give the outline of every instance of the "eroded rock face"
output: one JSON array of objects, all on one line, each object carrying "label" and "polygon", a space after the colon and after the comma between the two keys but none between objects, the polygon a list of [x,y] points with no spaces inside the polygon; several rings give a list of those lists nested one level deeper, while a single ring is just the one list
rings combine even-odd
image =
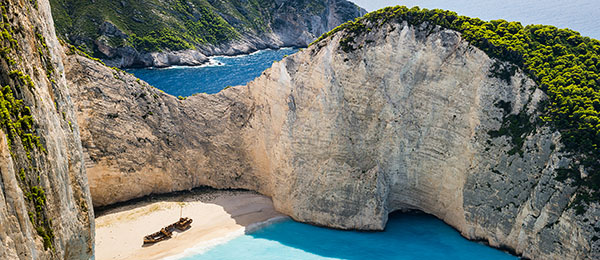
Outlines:
[{"label": "eroded rock face", "polygon": [[91,189],[95,195],[93,199],[96,207],[150,194],[189,189],[207,184],[221,188],[243,187],[257,190],[258,184],[253,176],[244,173],[253,170],[244,148],[244,138],[239,134],[246,126],[251,114],[250,102],[245,100],[246,92],[240,88],[232,89],[228,95],[198,95],[183,101],[166,94],[129,75],[109,69],[96,62],[77,56],[68,56],[66,64],[71,85],[75,87],[78,113],[78,121],[82,124],[81,133],[83,143],[86,148],[87,168],[94,173],[89,174]]},{"label": "eroded rock face", "polygon": [[[569,164],[569,157],[560,153],[560,134],[535,123],[538,103],[547,97],[520,70],[508,80],[493,77],[491,71],[497,61],[470,45],[456,32],[426,25],[415,27],[406,24],[388,23],[355,39],[357,50],[347,53],[340,48],[339,41],[347,35],[341,32],[279,62],[248,85],[226,89],[215,95],[200,94],[180,101],[129,76],[103,67],[99,64],[77,56],[68,56],[67,77],[73,84],[77,109],[94,205],[101,206],[150,194],[189,189],[202,185],[218,188],[246,188],[271,196],[278,210],[300,221],[344,229],[382,230],[389,213],[398,210],[418,209],[437,216],[457,229],[467,238],[485,241],[534,259],[587,259],[599,257],[598,242],[591,239],[598,236],[600,212],[596,203],[581,217],[567,207],[574,194],[573,188],[555,180],[555,169]],[[500,134],[518,114],[525,138],[523,145],[516,144],[512,136]]]},{"label": "eroded rock face", "polygon": [[[0,57],[0,84],[3,94],[1,100],[3,109],[0,127],[0,259],[89,259],[93,257],[94,233],[93,210],[83,160],[79,131],[64,74],[64,67],[61,59],[62,51],[55,35],[48,0],[24,1],[2,0],[1,5],[3,34],[1,38],[2,50]],[[41,147],[26,147],[39,137]],[[26,119],[30,114],[34,122],[26,127]],[[24,108],[16,117],[13,111],[19,107]],[[10,94],[19,101],[9,101]],[[10,102],[12,107],[6,108]],[[10,112],[10,120],[6,119]],[[17,124],[19,116],[21,121]]]}]

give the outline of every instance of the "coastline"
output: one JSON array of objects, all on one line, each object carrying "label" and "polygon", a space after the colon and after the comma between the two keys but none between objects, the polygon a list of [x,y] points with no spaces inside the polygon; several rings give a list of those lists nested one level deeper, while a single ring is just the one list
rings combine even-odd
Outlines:
[{"label": "coastline", "polygon": [[[234,58],[241,57],[249,55],[253,55],[262,52],[260,51],[270,50],[297,49],[305,48],[308,47],[299,45],[297,46],[280,46],[276,48],[267,48],[254,50],[246,52],[238,52],[231,54],[221,53],[217,53],[210,55],[204,56],[205,60],[199,63],[196,62],[187,64],[185,63],[165,63],[158,66],[116,66],[120,69],[127,71],[129,70],[146,69],[165,69],[188,68],[199,68],[204,67],[221,66],[214,63],[216,58]],[[172,52],[154,52],[147,54],[153,56],[162,55],[171,55],[178,56]],[[103,60],[105,63],[110,61]]]},{"label": "coastline", "polygon": [[294,49],[301,49],[306,47],[296,46],[285,46],[277,48],[270,48],[260,49],[252,52],[229,55],[220,54],[218,55],[206,56],[207,60],[201,64],[195,65],[173,65],[157,67],[153,66],[145,67],[128,67],[120,68],[126,71],[135,70],[145,70],[143,69],[152,70],[162,70],[175,69],[196,68],[211,67],[222,66],[226,65],[215,59],[218,58],[226,58],[224,59],[232,58],[236,58],[255,55],[263,51],[271,50],[272,51]]},{"label": "coastline", "polygon": [[[226,242],[271,223],[288,218],[274,210],[271,199],[254,192],[246,191],[236,191],[203,189],[199,191],[192,191],[188,194],[181,193],[153,198],[152,197],[139,201],[119,205],[109,209],[103,210],[95,220],[96,226],[96,259],[179,259],[204,252],[215,246]],[[193,219],[192,227],[188,231],[174,233],[172,238],[152,245],[143,245],[142,238],[146,235],[155,232],[178,219],[181,213],[183,217],[189,217]]]},{"label": "coastline", "polygon": [[[270,48],[260,49],[255,51],[231,55],[218,55],[206,56],[209,58],[235,58],[239,57],[255,55],[263,51],[271,50],[273,51],[280,50],[299,49],[305,48],[307,47],[297,46],[281,46],[283,47],[275,48]],[[190,66],[193,67],[195,66]]]}]

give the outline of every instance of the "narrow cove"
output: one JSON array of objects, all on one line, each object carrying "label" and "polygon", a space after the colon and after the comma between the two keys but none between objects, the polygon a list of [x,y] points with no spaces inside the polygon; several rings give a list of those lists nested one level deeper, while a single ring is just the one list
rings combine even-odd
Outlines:
[{"label": "narrow cove", "polygon": [[[287,219],[270,224],[265,227],[243,235],[213,247],[201,245],[197,248],[190,248],[183,254],[174,258],[190,260],[211,259],[425,259],[517,259],[517,257],[482,244],[465,239],[454,229],[433,216],[422,213],[392,213],[385,232],[370,232],[344,231],[312,226]],[[222,56],[212,57],[210,63],[199,67],[175,67],[160,69],[130,69],[129,72],[171,95],[184,97],[199,93],[214,94],[229,86],[244,85],[257,77],[274,62],[294,53],[297,49],[286,48],[277,50],[262,50],[249,55],[229,57]]]}]

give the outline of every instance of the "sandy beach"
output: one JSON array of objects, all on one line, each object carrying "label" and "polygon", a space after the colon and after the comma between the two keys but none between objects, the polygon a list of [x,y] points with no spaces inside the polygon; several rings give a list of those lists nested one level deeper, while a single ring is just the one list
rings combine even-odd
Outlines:
[{"label": "sandy beach", "polygon": [[[169,196],[162,196],[120,206],[98,212],[98,216],[95,220],[96,230],[96,259],[100,260],[111,259],[150,259],[177,258],[184,255],[192,250],[196,251],[232,239],[249,231],[261,223],[284,216],[274,210],[271,199],[253,192],[243,191],[218,191],[205,189],[201,191],[194,191],[189,193]],[[175,231],[171,239],[149,246],[143,246],[143,236],[159,231],[163,227],[179,220],[180,214],[184,217],[189,217],[193,219],[192,227],[183,233]]]}]

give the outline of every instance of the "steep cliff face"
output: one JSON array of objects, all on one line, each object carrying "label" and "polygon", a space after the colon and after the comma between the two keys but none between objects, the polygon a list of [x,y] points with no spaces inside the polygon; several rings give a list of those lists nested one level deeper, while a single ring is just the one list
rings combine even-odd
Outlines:
[{"label": "steep cliff face", "polygon": [[261,0],[239,1],[235,0],[221,1],[194,0],[174,2],[157,0],[147,1],[93,1],[51,0],[58,33],[63,38],[104,60],[109,66],[126,67],[163,67],[173,65],[198,65],[207,61],[206,55],[234,55],[252,52],[261,49],[293,46],[304,47],[324,33],[343,23],[365,14],[365,10],[346,0],[305,0],[299,1]]},{"label": "steep cliff face", "polygon": [[94,206],[101,206],[150,194],[184,190],[203,185],[225,188],[242,187],[255,190],[259,187],[254,175],[244,173],[253,171],[251,161],[246,153],[244,139],[240,132],[246,127],[252,111],[246,92],[240,89],[232,89],[228,95],[197,95],[181,101],[156,89],[128,74],[104,67],[100,63],[75,55],[68,55],[65,60],[67,76],[74,89],[73,93],[77,109],[78,121],[81,127],[82,144],[85,148],[86,162]]},{"label": "steep cliff face", "polygon": [[163,93],[128,75],[108,69],[97,63],[75,55],[68,56],[67,77],[77,89],[75,98],[84,147],[94,206],[105,205],[149,194],[189,189],[201,185],[223,188],[242,188],[255,190],[272,197],[277,209],[297,220],[336,228],[379,230],[384,228],[389,213],[398,210],[418,209],[435,215],[459,230],[467,238],[484,241],[533,259],[591,259],[599,257],[600,206],[593,202],[585,213],[578,215],[569,205],[574,198],[575,188],[556,180],[556,169],[568,167],[571,158],[561,152],[560,134],[537,123],[539,104],[547,98],[519,69],[507,79],[495,77],[493,72],[508,65],[489,57],[482,51],[470,45],[457,32],[426,24],[413,26],[403,22],[387,22],[351,41],[354,51],[346,52],[340,42],[349,37],[343,30],[276,64],[248,85],[227,89],[215,95],[198,94],[182,101]]},{"label": "steep cliff face", "polygon": [[48,1],[23,1],[3,0],[0,7],[2,14],[0,48],[0,206],[0,259],[90,259],[93,254],[93,216],[91,200],[84,166],[79,131],[65,78],[60,46],[55,35]]}]

